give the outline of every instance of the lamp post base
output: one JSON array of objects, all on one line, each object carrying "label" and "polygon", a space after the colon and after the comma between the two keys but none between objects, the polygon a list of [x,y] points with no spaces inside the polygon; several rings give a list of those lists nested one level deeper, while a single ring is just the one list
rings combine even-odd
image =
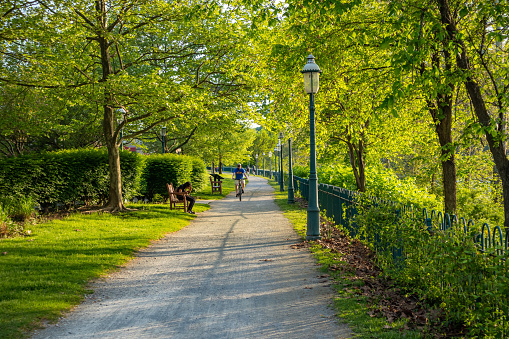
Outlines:
[{"label": "lamp post base", "polygon": [[290,205],[291,204],[295,203],[294,194],[294,190],[293,188],[289,188],[288,191],[288,197],[287,201]]},{"label": "lamp post base", "polygon": [[321,240],[322,237],[320,236],[306,236],[305,240],[308,241],[312,241]]},{"label": "lamp post base", "polygon": [[308,208],[307,213],[307,225],[306,240],[319,240],[321,239],[320,232],[320,219],[319,210],[316,206],[316,208]]}]

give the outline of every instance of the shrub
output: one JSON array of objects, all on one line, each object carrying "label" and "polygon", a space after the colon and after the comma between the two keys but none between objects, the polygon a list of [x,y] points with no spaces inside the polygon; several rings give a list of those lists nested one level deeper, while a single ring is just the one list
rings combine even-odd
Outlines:
[{"label": "shrub", "polygon": [[359,215],[354,219],[359,231],[358,236],[377,253],[376,259],[385,274],[398,282],[400,286],[404,286],[410,294],[414,294],[433,308],[440,308],[447,322],[465,325],[469,328],[471,337],[506,337],[509,332],[509,301],[507,297],[509,282],[509,253],[502,255],[494,249],[489,249],[484,253],[480,251],[480,244],[473,241],[481,229],[471,229],[467,232],[457,225],[446,232],[435,227],[430,231],[424,226],[422,215],[413,213],[409,211],[405,212],[397,205],[379,203],[375,204],[364,198],[359,205]]},{"label": "shrub", "polygon": [[305,166],[295,166],[291,169],[293,170],[293,175],[302,178],[308,178],[309,176],[309,167]]},{"label": "shrub", "polygon": [[[435,208],[440,209],[442,203],[435,195],[428,193],[425,189],[419,188],[413,178],[399,179],[392,170],[383,168],[371,167],[366,169],[366,192],[368,195],[375,196],[382,199],[406,204],[410,203],[417,207],[425,207],[431,209]],[[318,170],[318,179],[320,183],[332,185],[354,191],[357,189],[354,175],[350,167],[339,164],[333,164],[335,165],[323,166]]]},{"label": "shrub", "polygon": [[26,221],[29,217],[34,215],[33,205],[28,205],[31,201],[31,199],[26,199],[21,202],[12,201],[3,197],[0,202],[0,238],[12,237],[18,235],[29,235],[31,231],[25,231],[24,227],[24,223],[17,223],[12,220],[10,216],[12,215],[20,221]]},{"label": "shrub", "polygon": [[[2,159],[0,163],[0,195],[5,197],[18,198],[29,195],[45,209],[57,203],[61,203],[69,207],[78,201],[88,203],[104,201],[108,198],[109,184],[108,155],[106,149],[79,149],[26,155],[14,158]],[[142,160],[139,154],[121,150],[120,155],[122,178],[122,188],[124,195],[129,196],[133,195],[138,187],[138,178],[140,174]]]},{"label": "shrub", "polygon": [[473,186],[469,186],[459,183],[457,191],[457,214],[462,216],[466,219],[472,219],[479,223],[486,222],[495,225],[502,225],[504,221],[503,206],[501,197],[497,202],[494,198],[492,192],[487,192],[485,187]]},{"label": "shrub", "polygon": [[160,203],[164,202],[164,197],[161,195],[156,193],[156,195],[155,193],[152,199],[152,202],[156,203]]},{"label": "shrub", "polygon": [[16,198],[5,197],[0,199],[0,204],[3,208],[3,212],[11,219],[18,221],[25,221],[34,216],[35,214],[33,198],[29,197],[24,197]]},{"label": "shrub", "polygon": [[145,165],[141,175],[142,187],[142,193],[152,200],[155,194],[159,194],[167,198],[168,194],[166,187],[166,183],[172,183],[176,186],[187,181],[191,181],[192,167],[192,162],[190,161],[190,157],[171,154],[159,154],[148,156],[145,161]]},{"label": "shrub", "polygon": [[191,181],[193,188],[193,190],[201,190],[205,185],[208,179],[208,177],[206,167],[204,162],[200,159],[193,157],[186,157],[190,159],[192,164]]}]

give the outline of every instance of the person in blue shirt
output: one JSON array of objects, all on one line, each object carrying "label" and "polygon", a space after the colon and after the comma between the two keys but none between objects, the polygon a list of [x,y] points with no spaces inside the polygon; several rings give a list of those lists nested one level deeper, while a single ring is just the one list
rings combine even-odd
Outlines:
[{"label": "person in blue shirt", "polygon": [[236,196],[240,195],[239,194],[239,187],[241,184],[242,193],[244,193],[245,182],[244,177],[247,178],[246,171],[243,169],[241,164],[239,163],[236,168],[233,172],[232,177],[232,179],[235,179],[235,186]]}]

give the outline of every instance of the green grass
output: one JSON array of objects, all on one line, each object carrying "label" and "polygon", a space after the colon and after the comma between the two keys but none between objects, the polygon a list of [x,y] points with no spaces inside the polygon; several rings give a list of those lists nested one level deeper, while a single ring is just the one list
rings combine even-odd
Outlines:
[{"label": "green grass", "polygon": [[218,200],[223,198],[231,192],[235,190],[235,183],[233,179],[231,179],[232,173],[224,173],[220,175],[225,179],[222,179],[223,183],[222,184],[222,194],[219,194],[219,192],[214,192],[214,194],[211,193],[211,188],[209,179],[207,177],[207,181],[205,187],[200,190],[192,191],[191,195],[198,198],[197,202],[199,203],[199,200]]},{"label": "green grass", "polygon": [[[334,307],[337,315],[342,323],[347,323],[351,328],[354,333],[356,338],[379,338],[383,339],[400,338],[423,338],[422,334],[418,332],[409,330],[404,330],[404,322],[400,321],[389,323],[383,318],[370,317],[368,314],[369,309],[367,299],[354,293],[355,287],[359,282],[353,282],[341,273],[337,271],[328,271],[328,267],[333,264],[342,266],[342,262],[336,258],[337,254],[330,253],[330,250],[324,250],[320,245],[314,245],[309,248],[322,266],[321,270],[325,273],[329,274],[334,281],[334,285],[336,292],[336,296],[334,302]],[[287,191],[281,192],[278,184],[273,180],[269,180],[269,184],[275,188],[275,202],[280,208],[293,225],[298,234],[304,239],[306,233],[307,213],[306,209],[301,208],[298,204],[287,204],[288,195]]]},{"label": "green grass", "polygon": [[[92,292],[86,289],[89,281],[115,270],[130,260],[138,249],[148,246],[152,240],[160,239],[167,233],[176,231],[188,225],[195,216],[170,209],[168,205],[140,204],[127,207],[139,209],[134,212],[115,214],[100,214],[84,215],[76,214],[64,219],[31,226],[32,236],[0,240],[0,338],[23,338],[30,331],[38,327],[42,320],[54,321],[65,311],[80,303],[86,294]],[[208,209],[208,204],[195,205],[194,210],[198,213]]]}]

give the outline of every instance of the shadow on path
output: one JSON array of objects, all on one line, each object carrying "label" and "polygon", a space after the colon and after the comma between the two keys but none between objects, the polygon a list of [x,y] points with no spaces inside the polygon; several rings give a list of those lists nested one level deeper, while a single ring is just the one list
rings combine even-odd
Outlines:
[{"label": "shadow on path", "polygon": [[222,200],[211,202],[211,209],[198,215],[192,224],[145,249],[123,270],[94,285],[95,292],[67,318],[37,334],[32,338],[351,338],[349,327],[339,324],[328,304],[332,301],[333,294],[328,281],[321,278],[314,260],[307,250],[293,249],[289,246],[301,240],[273,201],[273,190],[263,178],[251,176],[241,202],[233,194]]}]

